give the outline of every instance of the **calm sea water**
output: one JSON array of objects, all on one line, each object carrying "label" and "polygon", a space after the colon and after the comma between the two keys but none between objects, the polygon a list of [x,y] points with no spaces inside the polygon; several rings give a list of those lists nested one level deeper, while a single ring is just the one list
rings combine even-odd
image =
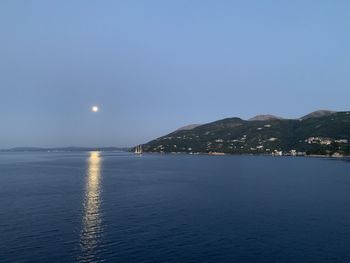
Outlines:
[{"label": "calm sea water", "polygon": [[125,153],[0,153],[0,262],[206,262],[350,262],[350,161],[305,158],[232,156],[145,155],[138,157]]}]

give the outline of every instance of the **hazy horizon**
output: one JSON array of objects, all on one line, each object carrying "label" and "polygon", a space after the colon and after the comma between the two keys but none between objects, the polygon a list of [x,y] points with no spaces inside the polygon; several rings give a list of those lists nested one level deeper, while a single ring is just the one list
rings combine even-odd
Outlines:
[{"label": "hazy horizon", "polygon": [[[239,117],[245,119],[261,114],[270,114],[288,118],[297,118],[319,109],[349,111],[350,55],[349,19],[350,1],[295,1],[291,2],[259,1],[230,2],[226,1],[146,1],[142,2],[118,1],[61,1],[57,2],[12,0],[0,2],[0,29],[2,40],[0,44],[0,68],[2,73],[0,79],[0,114],[1,120],[0,149],[19,147],[113,146],[122,147],[140,144],[192,123],[206,123],[228,117]],[[99,106],[99,112],[90,112],[93,105]]]},{"label": "hazy horizon", "polygon": [[[20,145],[4,148],[0,148],[0,150],[4,150],[16,148],[67,148],[71,147],[92,148],[106,148],[110,147],[121,148],[130,148],[136,146],[136,144],[134,145],[65,145],[57,146],[53,145],[47,146],[25,145]],[[242,118],[243,120],[248,120],[253,117],[256,117],[260,115],[271,115],[276,117],[280,117],[283,119],[298,119],[303,117],[310,113],[316,112],[314,111],[308,113],[298,117],[292,118],[284,118],[284,116],[280,116],[273,114],[268,114],[270,113],[264,114],[259,114],[246,119]],[[210,123],[209,121],[208,123],[194,124],[189,124],[179,127],[176,128],[170,131],[167,132],[170,133],[178,129],[193,125],[202,125]],[[241,118],[240,116],[229,116],[225,118],[227,118],[236,117]],[[320,109],[315,111],[320,111],[324,110],[328,111],[328,109]],[[166,133],[158,136],[157,138],[167,134]],[[139,143],[142,144],[146,143],[149,141],[147,141]],[[214,120],[211,122],[217,121],[219,120]],[[156,138],[157,137],[150,139],[152,140]]]}]

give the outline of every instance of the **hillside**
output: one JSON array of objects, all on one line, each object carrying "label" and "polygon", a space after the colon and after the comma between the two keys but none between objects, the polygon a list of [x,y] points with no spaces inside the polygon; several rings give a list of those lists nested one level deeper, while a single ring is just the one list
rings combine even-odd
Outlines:
[{"label": "hillside", "polygon": [[293,119],[289,119],[271,118],[245,121],[239,118],[229,118],[198,126],[190,130],[178,130],[167,135],[149,142],[143,145],[144,152],[173,152],[196,153],[216,153],[239,154],[249,153],[256,154],[270,154],[274,153],[281,154],[280,152],[294,154],[313,154],[332,155],[330,154],[350,155],[350,112],[333,112],[330,114],[309,114],[307,118]]},{"label": "hillside", "polygon": [[267,121],[277,119],[283,119],[283,118],[272,115],[267,114],[265,115],[258,115],[248,120],[251,121]]},{"label": "hillside", "polygon": [[337,112],[333,111],[325,110],[317,110],[319,111],[315,111],[308,114],[302,117],[301,119],[306,120],[304,119],[313,118],[320,117],[329,116]]}]

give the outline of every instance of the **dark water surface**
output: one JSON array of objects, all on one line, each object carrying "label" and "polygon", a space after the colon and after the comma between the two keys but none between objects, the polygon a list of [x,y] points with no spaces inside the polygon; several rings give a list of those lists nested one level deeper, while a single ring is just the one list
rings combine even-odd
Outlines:
[{"label": "dark water surface", "polygon": [[350,262],[350,162],[335,160],[305,158],[234,156],[147,155],[136,157],[127,153],[93,153],[0,153],[0,262],[201,262]]}]

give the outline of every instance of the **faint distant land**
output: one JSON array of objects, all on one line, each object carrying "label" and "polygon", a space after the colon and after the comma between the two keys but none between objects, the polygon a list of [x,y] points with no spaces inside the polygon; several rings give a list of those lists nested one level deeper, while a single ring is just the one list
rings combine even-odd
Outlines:
[{"label": "faint distant land", "polygon": [[339,112],[324,110],[319,110],[296,119],[285,119],[271,115],[259,115],[248,120],[243,120],[237,117],[224,119],[202,125],[196,124],[183,127],[169,134],[151,141],[143,145],[143,151],[148,152],[171,153],[189,153],[194,154],[198,153],[213,154],[258,154],[281,155],[313,155],[346,156],[350,156],[350,111]]},{"label": "faint distant land", "polygon": [[13,152],[74,152],[95,151],[127,151],[130,149],[127,147],[78,147],[73,146],[69,147],[55,147],[51,148],[31,147],[16,147],[8,149],[4,149],[0,150],[0,151]]}]

